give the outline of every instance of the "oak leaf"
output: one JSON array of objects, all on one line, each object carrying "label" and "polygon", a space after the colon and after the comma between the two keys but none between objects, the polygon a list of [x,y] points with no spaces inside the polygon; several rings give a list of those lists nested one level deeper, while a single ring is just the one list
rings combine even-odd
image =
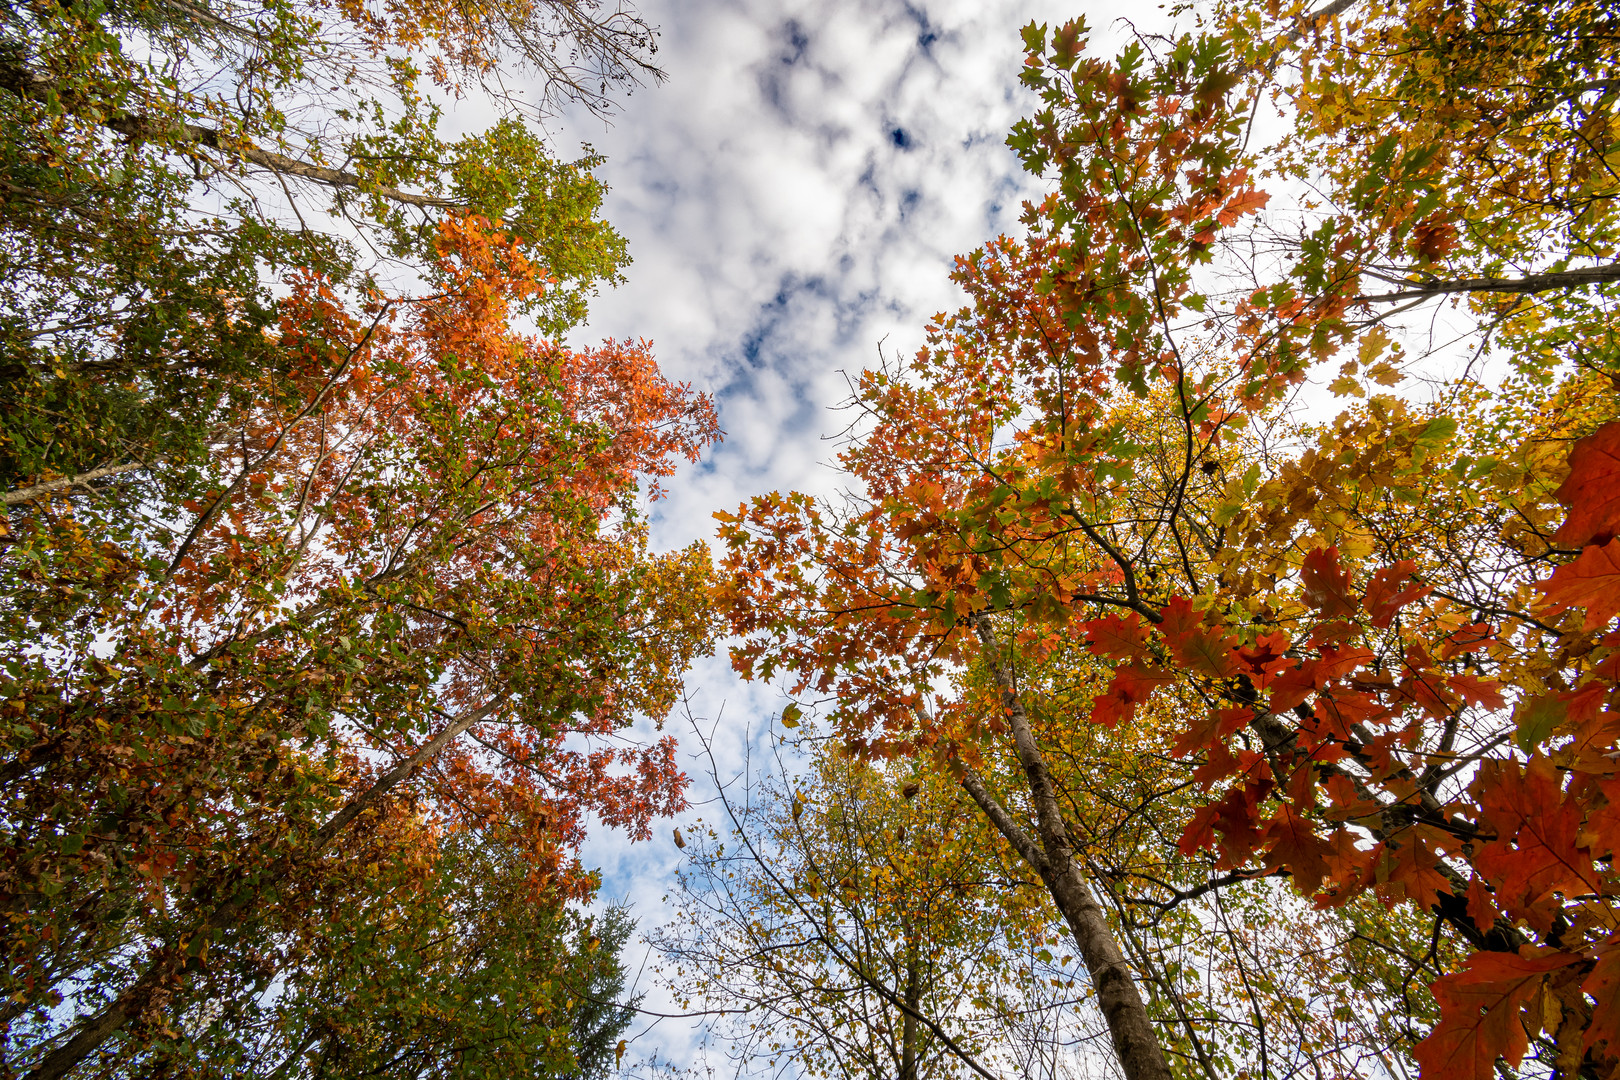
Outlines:
[{"label": "oak leaf", "polygon": [[1317,835],[1312,824],[1287,803],[1283,803],[1269,821],[1265,832],[1266,866],[1270,869],[1285,868],[1291,873],[1297,887],[1307,896],[1316,892],[1329,872],[1327,857],[1332,853],[1332,846]]},{"label": "oak leaf", "polygon": [[1433,591],[1433,587],[1417,584],[1401,587],[1403,582],[1415,576],[1416,564],[1411,560],[1402,560],[1373,574],[1362,604],[1371,618],[1372,625],[1379,628],[1387,628],[1401,608],[1425,597]]},{"label": "oak leaf", "polygon": [[1150,656],[1147,650],[1148,628],[1141,618],[1133,612],[1123,617],[1111,614],[1080,624],[1087,636],[1087,649],[1094,655],[1115,659],[1138,661],[1148,661]]},{"label": "oak leaf", "polygon": [[1113,728],[1123,721],[1129,721],[1134,715],[1136,706],[1145,701],[1156,687],[1174,681],[1174,676],[1160,668],[1132,665],[1116,669],[1107,691],[1095,699],[1090,719],[1092,723],[1108,728]]},{"label": "oak leaf", "polygon": [[1609,1058],[1617,1056],[1615,1051],[1620,1049],[1620,935],[1611,935],[1593,969],[1582,984],[1582,990],[1596,1002],[1583,1046],[1589,1050],[1606,1042]]},{"label": "oak leaf", "polygon": [[1601,892],[1601,884],[1590,852],[1580,845],[1583,817],[1578,798],[1567,797],[1549,760],[1537,756],[1526,767],[1510,761],[1493,761],[1483,764],[1473,786],[1480,803],[1482,822],[1497,835],[1475,855],[1475,867],[1495,886],[1498,904],[1511,914],[1533,917],[1532,909],[1555,890],[1569,897]]}]

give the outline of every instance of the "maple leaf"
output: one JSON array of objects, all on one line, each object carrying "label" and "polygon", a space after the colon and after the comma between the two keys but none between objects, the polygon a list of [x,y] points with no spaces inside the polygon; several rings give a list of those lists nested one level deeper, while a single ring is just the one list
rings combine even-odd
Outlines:
[{"label": "maple leaf", "polygon": [[1401,583],[1415,575],[1417,565],[1411,560],[1403,560],[1375,572],[1370,580],[1363,604],[1375,627],[1387,628],[1401,608],[1432,593],[1434,587],[1415,584],[1400,588]]},{"label": "maple leaf", "polygon": [[1348,574],[1339,566],[1339,554],[1336,547],[1314,549],[1306,555],[1302,565],[1302,578],[1305,601],[1332,620],[1353,614],[1359,605],[1352,599]]},{"label": "maple leaf", "polygon": [[1571,511],[1554,535],[1555,542],[1574,548],[1606,543],[1620,533],[1620,422],[1610,422],[1596,432],[1577,441],[1570,451],[1568,476],[1554,494],[1559,502]]},{"label": "maple leaf", "polygon": [[1559,566],[1550,579],[1535,586],[1546,594],[1548,614],[1555,614],[1573,607],[1586,609],[1585,629],[1593,629],[1607,622],[1620,611],[1620,537],[1601,545],[1588,545],[1574,562]]},{"label": "maple leaf", "polygon": [[1123,721],[1129,721],[1134,715],[1136,706],[1147,700],[1156,687],[1174,681],[1173,675],[1162,669],[1137,665],[1117,668],[1106,692],[1095,699],[1090,718],[1092,723],[1108,728],[1113,728]]},{"label": "maple leaf", "polygon": [[1328,856],[1333,852],[1332,845],[1317,836],[1313,824],[1288,803],[1283,803],[1267,823],[1264,835],[1266,866],[1270,869],[1285,868],[1291,873],[1298,888],[1308,896],[1318,891],[1329,872]]},{"label": "maple leaf", "polygon": [[1431,987],[1441,1010],[1441,1020],[1412,1051],[1425,1080],[1494,1080],[1496,1063],[1499,1058],[1516,1067],[1528,1049],[1528,1037],[1521,1013],[1545,979],[1546,974],[1582,960],[1578,954],[1558,953],[1523,956],[1511,953],[1483,952],[1470,955],[1462,971],[1439,978]]},{"label": "maple leaf", "polygon": [[[1609,695],[1610,687],[1594,681],[1568,693],[1565,702],[1565,721],[1576,724],[1576,728],[1570,743],[1560,750],[1560,760],[1567,758],[1570,768],[1588,773],[1609,774],[1615,769],[1620,743],[1620,711],[1600,711],[1603,702]],[[1617,820],[1616,836],[1620,836],[1620,820]],[[1597,813],[1605,813],[1608,808],[1602,808]]]},{"label": "maple leaf", "polygon": [[1147,650],[1148,628],[1140,616],[1133,612],[1123,617],[1111,614],[1078,625],[1087,634],[1087,648],[1093,655],[1135,661],[1149,661],[1150,656]]},{"label": "maple leaf", "polygon": [[1615,852],[1620,851],[1620,779],[1605,778],[1598,782],[1598,797],[1594,801],[1598,804],[1588,816],[1577,842],[1591,851],[1595,858],[1612,857]]}]

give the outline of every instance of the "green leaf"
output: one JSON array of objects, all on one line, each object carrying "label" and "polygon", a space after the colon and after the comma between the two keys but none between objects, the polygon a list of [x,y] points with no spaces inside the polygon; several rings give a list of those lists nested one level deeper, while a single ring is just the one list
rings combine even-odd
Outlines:
[{"label": "green leaf", "polygon": [[1450,417],[1437,417],[1424,426],[1413,438],[1414,443],[1429,449],[1436,449],[1452,439],[1457,431],[1457,419]]},{"label": "green leaf", "polygon": [[1551,736],[1567,715],[1567,705],[1558,695],[1524,698],[1515,710],[1514,717],[1516,728],[1515,740],[1520,749],[1527,753]]}]

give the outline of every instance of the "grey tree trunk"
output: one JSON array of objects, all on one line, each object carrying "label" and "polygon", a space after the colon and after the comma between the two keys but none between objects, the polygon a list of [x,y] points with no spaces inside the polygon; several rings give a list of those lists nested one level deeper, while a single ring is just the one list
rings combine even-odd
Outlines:
[{"label": "grey tree trunk", "polygon": [[1012,733],[1016,755],[1025,774],[1034,811],[1037,842],[1003,809],[974,770],[967,770],[961,783],[991,822],[1041,878],[1071,930],[1089,974],[1117,1057],[1128,1080],[1170,1080],[1171,1074],[1142,997],[1119,944],[1073,856],[1073,843],[1062,815],[1054,781],[1004,662],[989,618],[982,613],[972,618],[972,626],[984,647],[986,659],[996,679]]}]

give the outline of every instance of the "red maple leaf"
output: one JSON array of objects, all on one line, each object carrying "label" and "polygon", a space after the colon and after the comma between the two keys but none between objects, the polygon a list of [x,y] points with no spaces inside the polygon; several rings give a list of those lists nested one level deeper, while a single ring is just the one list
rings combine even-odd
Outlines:
[{"label": "red maple leaf", "polygon": [[1576,442],[1569,455],[1570,474],[1555,494],[1560,503],[1570,508],[1570,513],[1554,535],[1555,542],[1575,547],[1606,543],[1620,533],[1620,422],[1611,422],[1594,433]]},{"label": "red maple leaf", "polygon": [[1363,604],[1375,627],[1387,628],[1399,610],[1406,605],[1424,597],[1433,591],[1433,586],[1413,584],[1400,589],[1402,583],[1416,574],[1416,564],[1411,560],[1403,560],[1375,572],[1370,580]]},{"label": "red maple leaf", "polygon": [[1147,649],[1148,627],[1137,614],[1131,613],[1123,617],[1112,614],[1080,624],[1087,636],[1087,648],[1093,655],[1133,661],[1146,661],[1150,659]]},{"label": "red maple leaf", "polygon": [[1536,587],[1544,592],[1549,602],[1549,612],[1554,614],[1573,607],[1586,609],[1585,629],[1590,630],[1601,626],[1620,611],[1620,537],[1601,545],[1589,545],[1575,561],[1559,567],[1548,581],[1538,583]]},{"label": "red maple leaf", "polygon": [[1337,547],[1315,548],[1305,557],[1302,568],[1305,601],[1331,619],[1345,617],[1354,613],[1358,606],[1351,594],[1348,574],[1339,566]]},{"label": "red maple leaf", "polygon": [[1425,1080],[1494,1080],[1497,1059],[1504,1059],[1511,1065],[1519,1065],[1528,1046],[1528,1037],[1520,1012],[1542,984],[1547,973],[1580,961],[1580,955],[1561,953],[1527,956],[1498,952],[1481,952],[1471,955],[1462,971],[1439,978],[1431,987],[1441,1008],[1441,1019],[1413,1052]]},{"label": "red maple leaf", "polygon": [[1258,804],[1270,784],[1263,780],[1257,780],[1239,787],[1230,788],[1222,801],[1215,806],[1214,826],[1221,837],[1220,848],[1223,866],[1238,866],[1247,863],[1263,841],[1258,819]]}]

